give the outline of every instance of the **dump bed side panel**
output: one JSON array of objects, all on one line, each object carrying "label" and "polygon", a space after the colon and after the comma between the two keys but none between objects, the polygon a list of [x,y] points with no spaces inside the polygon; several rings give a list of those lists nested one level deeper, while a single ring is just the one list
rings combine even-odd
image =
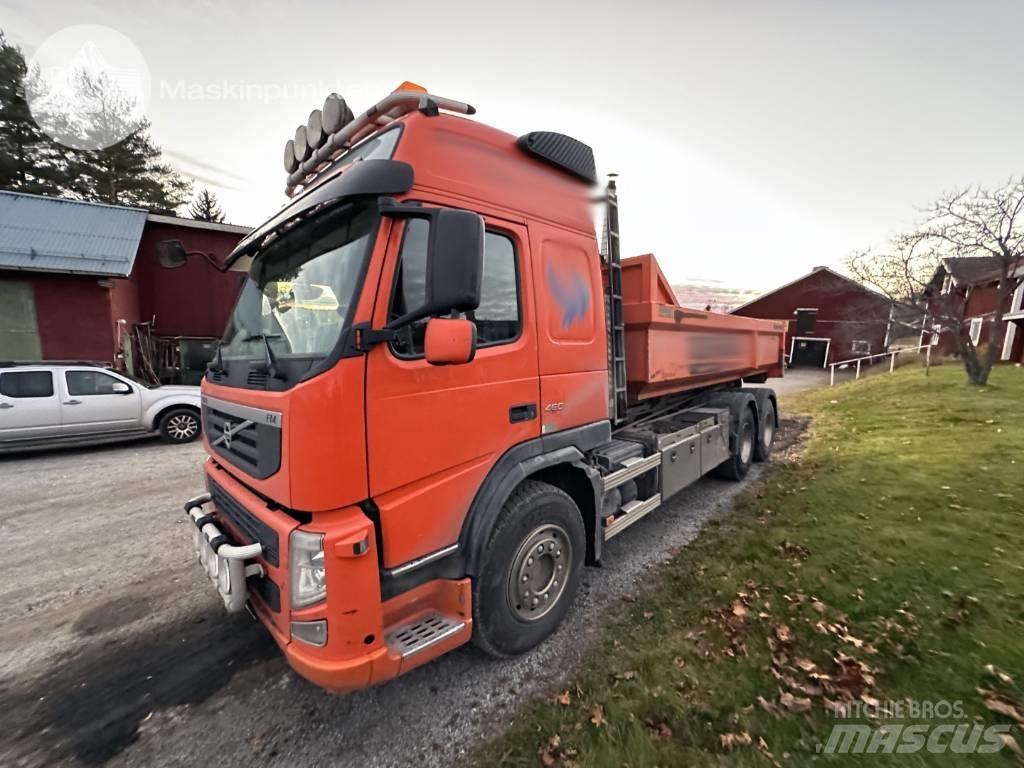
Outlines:
[{"label": "dump bed side panel", "polygon": [[678,305],[652,255],[623,260],[623,298],[626,333],[627,381],[631,400],[640,400],[760,375],[781,376],[785,322],[756,319],[683,308]]}]

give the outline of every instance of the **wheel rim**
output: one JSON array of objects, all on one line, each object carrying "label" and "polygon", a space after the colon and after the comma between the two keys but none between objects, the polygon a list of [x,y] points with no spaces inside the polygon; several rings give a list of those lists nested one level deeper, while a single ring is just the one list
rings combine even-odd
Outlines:
[{"label": "wheel rim", "polygon": [[741,439],[739,456],[742,463],[748,463],[751,459],[753,448],[753,438],[750,430],[746,430]]},{"label": "wheel rim", "polygon": [[774,420],[771,414],[767,414],[763,434],[763,444],[767,447],[772,445],[774,434]]},{"label": "wheel rim", "polygon": [[167,428],[168,432],[174,439],[181,440],[189,439],[195,436],[198,430],[198,422],[196,418],[188,415],[180,414],[171,418],[168,422]]},{"label": "wheel rim", "polygon": [[512,563],[507,588],[507,597],[511,610],[518,619],[525,621],[535,621],[548,614],[558,602],[564,591],[572,569],[572,545],[568,533],[559,525],[550,523],[538,527],[525,538],[517,551]]}]

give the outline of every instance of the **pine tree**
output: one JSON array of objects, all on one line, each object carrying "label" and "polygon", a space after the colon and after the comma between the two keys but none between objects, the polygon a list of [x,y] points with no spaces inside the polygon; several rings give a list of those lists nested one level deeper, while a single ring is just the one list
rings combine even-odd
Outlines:
[{"label": "pine tree", "polygon": [[[66,189],[71,196],[92,201],[145,208],[158,213],[172,214],[187,202],[191,193],[191,183],[163,161],[161,151],[149,135],[150,124],[148,120],[134,115],[134,103],[105,75],[96,76],[83,71],[78,73],[77,90],[82,103],[88,107],[76,113],[76,121],[69,132],[73,146],[84,147],[102,146],[102,149],[80,148],[70,150]],[[120,136],[124,138],[108,146],[113,139]]]},{"label": "pine tree", "polygon": [[66,164],[66,151],[43,132],[34,120],[25,95],[25,80],[28,73],[24,55],[18,47],[8,43],[0,30],[0,189],[40,194],[60,195]]},{"label": "pine tree", "polygon": [[191,218],[198,220],[216,223],[221,223],[225,221],[225,215],[215,194],[206,188],[203,188],[189,207],[188,212]]},{"label": "pine tree", "polygon": [[162,160],[161,150],[148,135],[149,120],[141,120],[136,131],[115,145],[99,150],[72,150],[69,165],[68,192],[71,196],[90,201],[145,208],[157,213],[172,214],[187,202],[191,192],[191,182],[180,175]]}]

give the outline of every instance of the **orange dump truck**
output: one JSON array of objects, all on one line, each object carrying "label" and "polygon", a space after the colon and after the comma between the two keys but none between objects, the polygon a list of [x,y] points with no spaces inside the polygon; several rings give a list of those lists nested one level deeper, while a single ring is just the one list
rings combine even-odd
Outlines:
[{"label": "orange dump truck", "polygon": [[[680,308],[652,255],[619,261],[617,192],[612,182],[601,198],[607,209],[605,247],[599,247],[593,222],[595,164],[591,148],[567,136],[542,131],[515,137],[468,118],[473,108],[407,84],[358,117],[334,94],[286,146],[289,203],[239,244],[228,264],[248,273],[218,353],[202,384],[206,492],[185,504],[198,557],[229,611],[248,609],[266,627],[298,673],[326,689],[345,692],[395,677],[470,640],[498,658],[524,653],[556,630],[575,595],[584,566],[600,564],[604,543],[709,472],[738,481],[770,451],[778,419],[774,392],[741,385],[782,375],[784,324]],[[164,266],[181,263],[168,249]]]}]

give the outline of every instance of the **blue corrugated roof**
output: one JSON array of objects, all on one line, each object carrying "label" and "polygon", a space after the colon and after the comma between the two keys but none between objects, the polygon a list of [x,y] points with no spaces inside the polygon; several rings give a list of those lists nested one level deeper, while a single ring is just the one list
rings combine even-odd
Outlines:
[{"label": "blue corrugated roof", "polygon": [[0,191],[0,269],[7,269],[126,276],[131,272],[147,215],[147,210],[33,195]]}]

